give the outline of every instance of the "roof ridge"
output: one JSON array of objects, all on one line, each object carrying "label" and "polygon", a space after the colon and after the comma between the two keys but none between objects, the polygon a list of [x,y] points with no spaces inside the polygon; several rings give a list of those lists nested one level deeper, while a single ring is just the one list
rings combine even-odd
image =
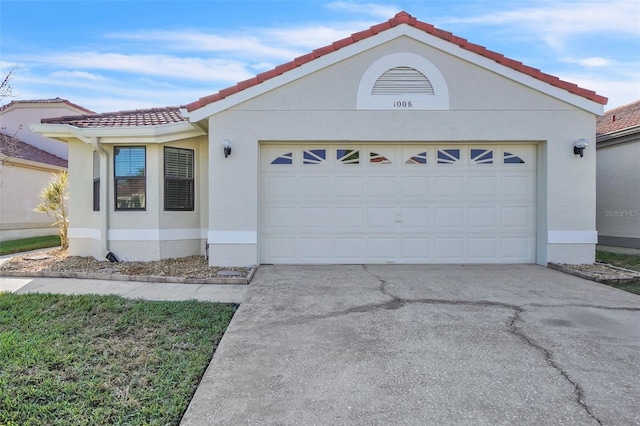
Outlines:
[{"label": "roof ridge", "polygon": [[181,112],[179,107],[171,106],[166,107],[160,107],[93,114],[45,118],[39,121],[44,124],[65,124],[77,127],[125,127],[154,125],[178,123],[187,121]]},{"label": "roof ridge", "polygon": [[88,113],[95,113],[94,111],[90,110],[79,105],[71,102],[68,100],[58,97],[54,98],[39,99],[21,100],[15,100],[8,103],[0,107],[0,111],[4,111],[14,105],[21,104],[36,103],[34,104],[63,103],[74,108],[79,109]]},{"label": "roof ridge", "polygon": [[41,123],[47,123],[51,121],[59,121],[62,119],[68,120],[79,119],[84,119],[106,117],[112,117],[124,115],[128,115],[169,111],[179,112],[180,107],[174,106],[167,106],[165,107],[154,107],[141,109],[127,110],[115,111],[100,113],[96,113],[55,117],[41,119]]},{"label": "roof ridge", "polygon": [[182,106],[189,112],[193,111],[246,89],[252,87],[323,56],[402,24],[406,24],[449,42],[457,45],[462,48],[485,57],[505,66],[554,86],[603,105],[609,100],[594,91],[579,87],[575,84],[562,80],[558,77],[545,73],[538,69],[525,65],[521,62],[508,58],[501,54],[474,43],[469,42],[465,39],[454,35],[450,32],[437,28],[433,25],[418,20],[405,11],[400,11],[392,18],[382,23],[372,26],[365,30],[351,34],[350,36],[314,50],[308,53],[260,74],[231,86],[220,90],[216,93],[202,97],[195,101]]},{"label": "roof ridge", "polygon": [[640,100],[636,100],[636,101],[611,109],[605,112],[604,115],[607,115],[613,113],[619,112],[620,110],[631,109],[631,107],[636,106],[640,106]]}]

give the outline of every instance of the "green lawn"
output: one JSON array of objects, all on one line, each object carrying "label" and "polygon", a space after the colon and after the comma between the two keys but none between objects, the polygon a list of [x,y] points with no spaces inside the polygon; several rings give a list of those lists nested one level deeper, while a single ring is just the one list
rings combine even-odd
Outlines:
[{"label": "green lawn", "polygon": [[37,237],[0,242],[0,255],[5,255],[27,251],[45,248],[55,247],[60,245],[60,239],[58,235],[50,236]]},{"label": "green lawn", "polygon": [[235,312],[236,305],[193,301],[179,302],[156,302],[126,299],[116,296],[74,296],[43,294],[22,294],[0,293],[0,425],[87,425],[110,424],[149,425],[178,425],[222,335]]},{"label": "green lawn", "polygon": [[640,255],[622,254],[618,254],[598,251],[596,254],[596,260],[602,262],[610,264],[616,266],[637,271],[640,271]]},{"label": "green lawn", "polygon": [[[636,271],[640,271],[640,255],[618,254],[598,251],[596,254],[596,260],[605,263],[615,266]],[[635,283],[616,285],[616,287],[636,294],[640,294],[640,281]]]}]

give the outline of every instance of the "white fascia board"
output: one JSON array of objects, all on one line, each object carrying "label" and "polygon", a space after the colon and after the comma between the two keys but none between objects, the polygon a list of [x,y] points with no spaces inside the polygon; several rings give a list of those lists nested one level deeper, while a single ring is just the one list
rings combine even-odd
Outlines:
[{"label": "white fascia board", "polygon": [[481,55],[465,49],[445,40],[422,31],[407,24],[402,24],[332,52],[254,86],[245,89],[189,113],[185,108],[180,109],[181,114],[193,122],[197,122],[293,81],[355,55],[402,36],[407,36],[449,54],[488,70],[533,89],[597,115],[604,115],[604,105],[575,94],[503,65]]},{"label": "white fascia board", "polygon": [[48,137],[74,137],[79,139],[86,143],[90,143],[92,138],[99,138],[102,143],[144,143],[148,144],[155,143],[163,143],[187,138],[200,136],[206,134],[200,129],[188,122],[181,122],[158,125],[148,126],[114,127],[94,128],[81,128],[66,124],[34,124],[30,125],[32,131],[43,134]]},{"label": "white fascia board", "polygon": [[90,139],[82,136],[73,130],[78,130],[80,129],[64,124],[29,124],[30,128],[32,132],[40,134],[45,137],[58,140],[63,142],[67,142],[66,138],[73,137],[77,138],[86,143],[90,143]]},{"label": "white fascia board", "polygon": [[28,160],[18,158],[9,156],[1,155],[0,157],[0,161],[6,164],[10,164],[18,166],[25,168],[34,169],[47,172],[58,172],[62,171],[67,170],[67,168],[59,166]]}]

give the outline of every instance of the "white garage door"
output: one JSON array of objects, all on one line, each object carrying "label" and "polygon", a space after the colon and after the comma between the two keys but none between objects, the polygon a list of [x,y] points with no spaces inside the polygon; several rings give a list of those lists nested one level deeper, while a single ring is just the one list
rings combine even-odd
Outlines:
[{"label": "white garage door", "polygon": [[530,263],[535,261],[535,172],[536,146],[513,144],[422,144],[349,144],[263,144],[261,148],[260,251],[261,263],[324,264],[378,263]]}]

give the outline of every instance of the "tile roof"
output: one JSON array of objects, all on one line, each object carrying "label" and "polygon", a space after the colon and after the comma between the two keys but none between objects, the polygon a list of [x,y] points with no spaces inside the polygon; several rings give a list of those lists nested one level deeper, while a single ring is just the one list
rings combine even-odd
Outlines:
[{"label": "tile roof", "polygon": [[360,32],[352,34],[351,36],[315,50],[292,61],[278,66],[272,70],[268,71],[211,95],[203,97],[196,101],[185,105],[186,110],[190,112],[227,97],[248,88],[259,84],[320,57],[399,25],[406,24],[423,31],[433,36],[438,37],[465,49],[490,59],[502,65],[506,66],[547,83],[588,99],[600,104],[605,105],[609,99],[597,94],[593,91],[581,88],[574,84],[562,80],[557,77],[544,73],[539,70],[525,65],[520,62],[507,58],[503,55],[476,44],[468,42],[466,39],[458,37],[449,32],[436,28],[432,25],[420,21],[403,11],[395,15],[395,17],[387,21]]},{"label": "tile roof", "polygon": [[596,118],[596,135],[602,135],[629,128],[633,127],[640,126],[640,100],[608,111],[602,116]]},{"label": "tile roof", "polygon": [[90,110],[64,99],[57,97],[50,99],[26,100],[18,100],[12,101],[4,106],[0,107],[0,112],[5,110],[15,105],[20,104],[52,104],[63,103],[74,108],[81,110],[89,114],[93,114],[95,112]]},{"label": "tile roof", "polygon": [[64,159],[42,150],[24,142],[14,137],[0,133],[0,154],[19,159],[66,168],[68,167],[68,162]]},{"label": "tile roof", "polygon": [[149,126],[182,122],[186,120],[180,112],[178,107],[166,107],[162,108],[156,108],[95,114],[50,118],[42,119],[40,123],[53,124],[68,124],[75,127],[84,128],[118,127]]}]

